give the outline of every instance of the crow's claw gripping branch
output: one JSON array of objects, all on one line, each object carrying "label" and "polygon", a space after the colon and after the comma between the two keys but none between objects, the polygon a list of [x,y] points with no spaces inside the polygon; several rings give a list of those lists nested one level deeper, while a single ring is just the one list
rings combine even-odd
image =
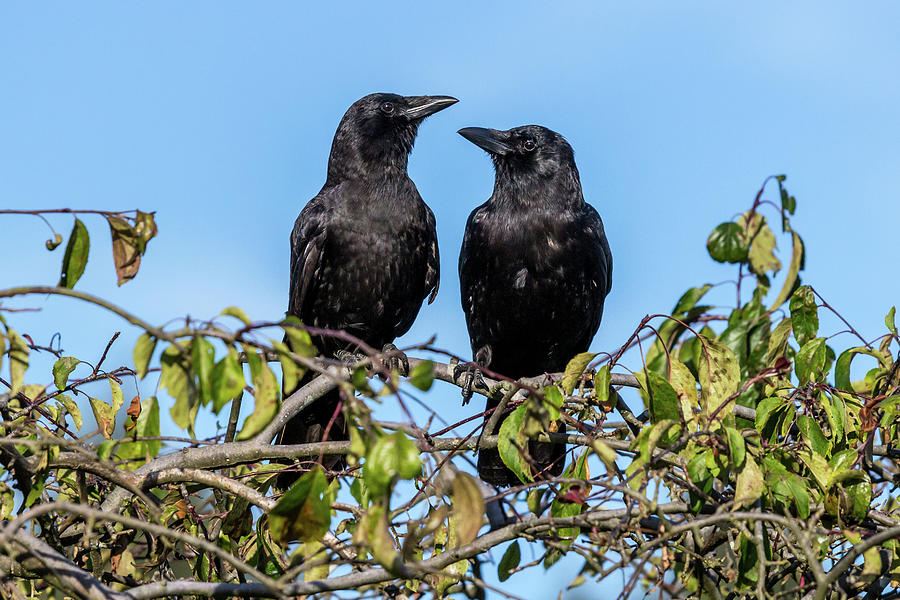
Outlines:
[{"label": "crow's claw gripping branch", "polygon": [[392,371],[396,370],[401,376],[408,376],[410,371],[409,362],[407,356],[392,343],[388,343],[384,345],[382,352],[382,361],[384,365],[388,370]]},{"label": "crow's claw gripping branch", "polygon": [[456,381],[462,380],[461,388],[462,392],[463,406],[468,403],[476,389],[486,389],[487,387],[478,365],[474,362],[468,362],[459,364],[455,366],[453,376]]},{"label": "crow's claw gripping branch", "polygon": [[334,357],[338,360],[342,362],[348,367],[353,367],[366,358],[365,354],[352,352],[347,350],[336,350],[334,353]]}]

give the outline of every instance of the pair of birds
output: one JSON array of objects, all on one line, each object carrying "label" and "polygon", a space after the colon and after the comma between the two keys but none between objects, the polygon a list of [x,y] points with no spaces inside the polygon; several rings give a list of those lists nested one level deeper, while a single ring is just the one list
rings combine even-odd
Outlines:
[{"label": "pair of birds", "polygon": [[[584,199],[572,149],[562,136],[541,126],[531,125],[503,131],[473,127],[461,129],[458,133],[490,154],[497,173],[492,197],[469,215],[459,259],[461,293],[475,364],[515,379],[560,371],[575,354],[586,351],[601,322],[604,300],[611,287],[612,260],[601,217]],[[362,97],[347,110],[339,125],[332,145],[324,187],[301,211],[291,235],[289,314],[314,327],[346,331],[374,347],[396,352],[391,342],[410,328],[424,299],[433,302],[439,286],[439,255],[434,216],[407,174],[407,162],[420,124],[425,118],[458,102],[450,96],[404,96],[380,93]],[[286,427],[278,443],[289,444],[348,439],[338,391],[331,392],[297,415]],[[537,476],[559,475],[563,468],[565,444],[532,442],[528,449]],[[482,479],[497,486],[517,484],[517,477],[505,467],[496,450],[480,450],[477,468]],[[325,356],[354,350],[341,340],[323,337],[314,340]],[[280,484],[290,483],[293,475],[286,473]],[[340,459],[325,466],[342,469]],[[497,406],[497,400],[488,399],[487,409]]]}]

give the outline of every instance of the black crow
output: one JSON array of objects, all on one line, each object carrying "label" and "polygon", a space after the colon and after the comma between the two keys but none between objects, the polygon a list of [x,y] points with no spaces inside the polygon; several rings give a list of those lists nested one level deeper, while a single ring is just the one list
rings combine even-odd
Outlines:
[{"label": "black crow", "polygon": [[[459,260],[462,305],[464,309],[475,363],[513,379],[561,371],[575,354],[586,351],[601,322],[604,301],[611,288],[612,259],[601,218],[595,209],[584,200],[572,149],[562,136],[542,126],[530,125],[503,131],[473,127],[461,129],[458,133],[490,154],[495,167],[495,185],[490,199],[469,214]],[[563,468],[565,444],[531,443],[528,449],[538,473],[558,476]],[[477,469],[484,480],[495,485],[511,485],[519,482],[513,473],[504,466],[496,450],[480,450]],[[497,406],[497,400],[488,399],[487,409]]]},{"label": "black crow", "polygon": [[[408,158],[422,120],[458,101],[450,96],[403,96],[377,92],[352,103],[337,128],[328,162],[327,179],[322,189],[302,210],[291,233],[290,290],[288,313],[312,327],[346,331],[373,347],[396,351],[391,342],[410,328],[425,298],[433,302],[439,283],[439,258],[434,216],[407,173]],[[335,389],[289,421],[278,441],[287,444],[349,439],[339,406],[340,394]],[[313,338],[320,353],[327,356],[356,350],[346,342],[325,336]],[[323,461],[328,469],[338,470],[346,466],[342,456]],[[287,472],[279,481],[279,487],[287,487],[297,476]],[[299,384],[306,384],[313,375],[307,375]],[[284,390],[285,397],[295,390]]]}]

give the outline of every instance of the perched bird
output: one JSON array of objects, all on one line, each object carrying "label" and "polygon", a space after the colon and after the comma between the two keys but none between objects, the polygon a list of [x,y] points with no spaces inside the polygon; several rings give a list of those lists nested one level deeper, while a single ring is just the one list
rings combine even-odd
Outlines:
[{"label": "perched bird", "polygon": [[[364,97],[349,106],[337,129],[329,156],[326,182],[318,194],[306,204],[295,223],[291,236],[290,285],[288,314],[313,327],[346,331],[370,346],[396,352],[391,342],[410,328],[425,298],[432,303],[439,286],[439,258],[434,215],[423,201],[407,172],[408,157],[413,147],[419,125],[427,117],[457,102],[450,96],[402,96],[378,92]],[[290,444],[349,439],[339,406],[340,394],[334,389],[288,422],[277,443]],[[322,356],[356,350],[344,341],[322,336],[313,340]],[[345,466],[342,456],[325,459],[326,468],[338,470]],[[298,475],[284,472],[277,485],[287,488]],[[301,387],[314,376],[307,375],[300,383]],[[285,397],[295,390],[284,390]]]},{"label": "perched bird", "polygon": [[[586,351],[600,325],[605,299],[611,288],[612,259],[601,217],[584,199],[572,148],[562,136],[542,126],[530,125],[503,131],[473,127],[461,129],[458,133],[490,154],[495,167],[495,185],[490,199],[469,214],[459,260],[461,295],[475,364],[515,379],[561,371],[575,354]],[[562,473],[565,444],[531,442],[528,449],[537,472],[547,476]],[[477,467],[482,479],[497,486],[519,483],[515,475],[503,464],[497,450],[480,450]],[[488,399],[487,409],[497,406],[498,400]]]}]

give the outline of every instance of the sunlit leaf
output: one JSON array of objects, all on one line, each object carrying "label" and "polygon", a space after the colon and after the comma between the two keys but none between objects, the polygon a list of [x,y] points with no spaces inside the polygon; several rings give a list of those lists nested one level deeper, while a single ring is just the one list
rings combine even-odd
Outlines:
[{"label": "sunlit leaf", "polygon": [[139,378],[143,379],[147,375],[149,364],[157,343],[157,339],[153,337],[148,333],[144,333],[138,339],[135,345],[133,353],[133,358],[137,374]]},{"label": "sunlit leaf", "polygon": [[827,356],[827,350],[824,338],[815,338],[810,340],[802,346],[795,356],[795,373],[798,379],[798,384],[803,385],[810,381],[818,381],[824,378],[824,372]]},{"label": "sunlit leaf", "polygon": [[56,396],[57,403],[64,407],[67,413],[71,416],[76,429],[77,430],[81,429],[83,422],[82,415],[80,409],[75,401],[67,395],[61,394]]},{"label": "sunlit leaf", "polygon": [[396,479],[412,479],[420,474],[421,466],[418,449],[414,443],[402,432],[396,432],[390,435],[384,435],[378,438],[366,457],[363,467],[363,477],[366,485],[373,497],[380,497],[388,494],[393,484]]},{"label": "sunlit leaf", "polygon": [[804,415],[797,415],[796,422],[798,428],[804,441],[811,447],[814,452],[827,457],[830,453],[831,444],[825,437],[818,423],[811,417]]},{"label": "sunlit leaf", "polygon": [[732,414],[734,401],[732,397],[738,390],[740,379],[740,368],[736,358],[731,350],[719,341],[704,337],[702,339],[705,351],[701,351],[698,368],[698,382],[701,388],[701,402],[705,417],[710,420],[715,414],[715,419],[709,422],[709,427],[714,430],[718,428],[720,422],[733,420]]},{"label": "sunlit leaf", "polygon": [[24,375],[28,367],[30,350],[24,339],[12,328],[7,328],[7,337],[9,345],[8,354],[10,361],[10,373],[11,383],[9,393],[10,397],[13,397],[21,390],[24,383]]},{"label": "sunlit leaf", "polygon": [[235,318],[241,321],[246,325],[250,325],[251,321],[244,311],[238,307],[234,306],[229,306],[222,311],[219,315],[226,316],[230,316]]},{"label": "sunlit leaf", "polygon": [[254,396],[255,400],[253,412],[246,418],[240,432],[235,436],[235,441],[241,441],[251,439],[266,427],[278,413],[281,406],[277,379],[266,363],[262,363],[257,373],[253,373]]},{"label": "sunlit leaf", "polygon": [[768,311],[772,312],[782,306],[790,297],[799,282],[799,272],[804,268],[805,252],[804,245],[801,238],[797,233],[792,231],[792,252],[790,265],[781,290],[776,299],[770,307]]},{"label": "sunlit leaf", "polygon": [[584,371],[593,359],[597,356],[596,353],[584,352],[577,355],[568,362],[565,368],[561,383],[562,389],[566,395],[571,395],[579,381]]},{"label": "sunlit leaf", "polygon": [[730,455],[734,466],[739,469],[743,466],[746,456],[746,448],[744,439],[740,432],[735,428],[726,426],[725,429]]},{"label": "sunlit leaf", "polygon": [[891,333],[896,337],[898,337],[898,332],[897,328],[895,324],[895,319],[896,307],[892,306],[885,318],[885,322],[886,326]]},{"label": "sunlit leaf", "polygon": [[738,472],[735,487],[735,508],[748,507],[755,503],[760,497],[764,489],[764,477],[753,456],[747,453],[743,462],[743,465]]},{"label": "sunlit leaf", "polygon": [[227,354],[218,362],[214,365],[210,377],[213,401],[213,410],[217,415],[227,403],[242,393],[245,383],[243,369],[240,364],[238,355],[234,347],[229,346]]},{"label": "sunlit leaf", "polygon": [[409,382],[415,387],[423,391],[427,391],[431,388],[434,378],[434,363],[429,360],[421,362],[412,369],[409,376]]},{"label": "sunlit leaf", "polygon": [[68,380],[70,374],[80,362],[77,358],[69,356],[58,358],[52,369],[54,379],[54,383],[58,390],[62,390],[66,388]]},{"label": "sunlit leaf", "polygon": [[192,341],[191,346],[191,357],[192,369],[197,381],[197,387],[200,401],[205,406],[211,402],[213,395],[211,380],[211,374],[215,361],[215,351],[211,343],[201,336],[195,336]]},{"label": "sunlit leaf", "polygon": [[454,477],[452,487],[453,509],[456,520],[456,531],[461,545],[468,544],[475,539],[484,522],[485,510],[485,503],[477,481],[471,476],[459,470]]}]

